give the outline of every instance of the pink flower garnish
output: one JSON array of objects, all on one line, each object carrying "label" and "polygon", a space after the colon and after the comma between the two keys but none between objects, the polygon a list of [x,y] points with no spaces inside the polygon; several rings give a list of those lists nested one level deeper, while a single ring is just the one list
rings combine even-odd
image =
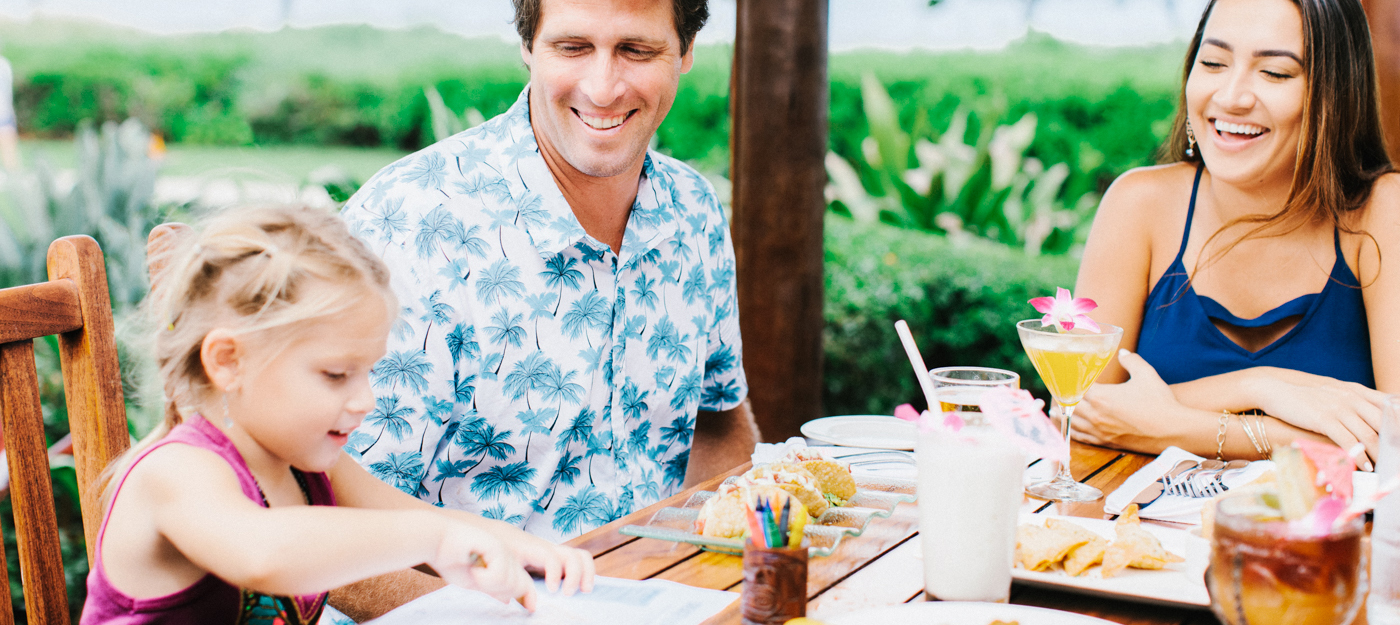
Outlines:
[{"label": "pink flower garnish", "polygon": [[1352,477],[1355,465],[1354,460],[1357,454],[1364,452],[1364,446],[1359,445],[1350,453],[1335,445],[1299,438],[1292,442],[1317,469],[1317,486],[1327,486],[1330,493],[1346,502],[1350,502],[1353,496],[1352,485]]},{"label": "pink flower garnish", "polygon": [[915,410],[911,404],[902,404],[894,409],[894,416],[903,420],[916,423],[919,421],[920,417],[919,413]]},{"label": "pink flower garnish", "polygon": [[1099,325],[1085,314],[1097,308],[1097,302],[1088,298],[1073,298],[1070,290],[1058,286],[1055,297],[1038,297],[1028,301],[1038,312],[1046,313],[1041,321],[1043,325],[1055,325],[1059,331],[1065,332],[1079,325],[1094,332],[1099,332]]}]

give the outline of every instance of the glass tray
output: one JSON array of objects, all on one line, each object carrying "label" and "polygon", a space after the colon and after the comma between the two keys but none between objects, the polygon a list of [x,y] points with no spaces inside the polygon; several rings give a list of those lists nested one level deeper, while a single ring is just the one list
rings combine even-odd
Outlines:
[{"label": "glass tray", "polygon": [[[873,517],[889,517],[898,504],[916,501],[916,482],[912,480],[864,475],[854,477],[858,493],[843,507],[831,506],[816,522],[807,524],[804,534],[809,545],[809,557],[828,557],[847,535],[860,536]],[[709,551],[739,555],[743,549],[743,540],[705,536],[695,533],[695,522],[704,503],[717,493],[709,491],[701,491],[694,494],[681,508],[667,507],[658,511],[646,525],[626,525],[618,531],[626,535],[688,543]],[[725,483],[735,482],[739,477],[730,477]]]}]

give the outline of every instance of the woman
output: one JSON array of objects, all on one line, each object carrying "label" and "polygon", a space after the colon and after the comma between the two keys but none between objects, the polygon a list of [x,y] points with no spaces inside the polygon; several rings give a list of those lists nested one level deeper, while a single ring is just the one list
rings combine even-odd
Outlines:
[{"label": "woman", "polygon": [[1211,0],[1188,50],[1177,131],[1168,148],[1172,164],[1129,171],[1105,193],[1088,240],[1076,292],[1100,303],[1094,318],[1124,327],[1121,357],[1111,364],[1077,410],[1073,424],[1078,440],[1151,453],[1175,445],[1204,456],[1258,458],[1298,436],[1321,437],[1348,449],[1360,441],[1368,451],[1356,460],[1365,468],[1375,456],[1383,392],[1400,392],[1400,325],[1384,322],[1400,305],[1400,178],[1392,173],[1380,130],[1373,61],[1365,16],[1358,0]]}]

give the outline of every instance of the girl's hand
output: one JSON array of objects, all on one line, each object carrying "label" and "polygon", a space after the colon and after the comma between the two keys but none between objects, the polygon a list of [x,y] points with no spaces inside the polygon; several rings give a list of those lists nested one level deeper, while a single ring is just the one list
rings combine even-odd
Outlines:
[{"label": "girl's hand", "polygon": [[525,532],[514,526],[502,523],[493,525],[493,532],[502,543],[516,554],[524,566],[533,571],[543,574],[548,590],[570,596],[578,591],[591,592],[593,588],[595,567],[591,554],[583,550],[556,544]]},{"label": "girl's hand", "polygon": [[505,603],[518,599],[527,610],[534,611],[536,602],[533,581],[510,549],[489,532],[484,532],[465,523],[443,518],[446,523],[436,556],[429,564],[447,583],[482,591]]},{"label": "girl's hand", "polygon": [[1171,425],[1170,413],[1182,407],[1168,386],[1151,365],[1135,353],[1119,349],[1118,360],[1131,377],[1128,381],[1117,384],[1094,384],[1076,409],[1071,422],[1072,434],[1076,440],[1091,444],[1158,454],[1164,448],[1165,426]]}]

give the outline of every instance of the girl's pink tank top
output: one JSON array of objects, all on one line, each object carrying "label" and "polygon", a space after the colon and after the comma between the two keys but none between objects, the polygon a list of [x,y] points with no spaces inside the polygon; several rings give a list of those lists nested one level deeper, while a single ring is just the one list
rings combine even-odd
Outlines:
[{"label": "girl's pink tank top", "polygon": [[[168,595],[147,599],[131,598],[114,587],[106,577],[102,559],[102,543],[112,507],[131,469],[121,476],[99,533],[93,568],[88,577],[88,594],[79,625],[113,624],[117,625],[222,623],[240,625],[268,624],[308,625],[317,622],[328,594],[292,597],[271,596],[238,588],[209,573],[187,588]],[[132,469],[155,449],[168,444],[179,443],[213,451],[229,464],[237,476],[244,495],[263,506],[267,505],[257,484],[240,453],[225,435],[202,417],[193,417],[175,428],[167,435],[142,453],[131,465]],[[305,473],[300,481],[311,504],[333,506],[335,502],[328,477],[323,473]]]}]

